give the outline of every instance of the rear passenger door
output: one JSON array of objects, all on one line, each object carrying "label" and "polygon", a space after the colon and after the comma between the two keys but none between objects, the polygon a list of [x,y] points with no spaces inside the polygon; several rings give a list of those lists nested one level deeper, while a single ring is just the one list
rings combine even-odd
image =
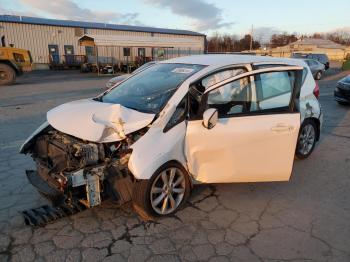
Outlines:
[{"label": "rear passenger door", "polygon": [[206,129],[203,125],[201,119],[189,119],[187,128],[185,148],[189,171],[197,181],[208,183],[282,181],[289,180],[292,169],[296,144],[300,125],[300,114],[298,108],[302,74],[303,68],[292,66],[261,69],[245,73],[216,84],[205,91],[202,103],[204,109],[213,108],[217,109],[219,117],[217,124],[212,129]]}]

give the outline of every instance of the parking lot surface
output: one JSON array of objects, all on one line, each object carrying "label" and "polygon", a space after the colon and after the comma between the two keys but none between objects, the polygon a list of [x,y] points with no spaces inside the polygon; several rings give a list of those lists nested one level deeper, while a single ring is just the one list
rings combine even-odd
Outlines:
[{"label": "parking lot surface", "polygon": [[335,71],[319,82],[321,89],[320,99],[325,118],[321,139],[310,158],[302,161],[296,160],[290,182],[204,185],[197,186],[183,209],[172,216],[152,222],[145,222],[136,215],[130,206],[119,208],[107,201],[103,205],[60,220],[41,228],[33,228],[24,225],[19,211],[47,203],[28,182],[24,172],[34,166],[31,157],[18,154],[19,147],[24,141],[45,119],[46,112],[51,108],[68,101],[94,96],[100,92],[108,78],[67,72],[41,72],[32,74],[19,79],[17,85],[0,87],[0,261],[169,261],[350,261],[350,107],[340,106],[333,99],[334,83],[347,73]]}]

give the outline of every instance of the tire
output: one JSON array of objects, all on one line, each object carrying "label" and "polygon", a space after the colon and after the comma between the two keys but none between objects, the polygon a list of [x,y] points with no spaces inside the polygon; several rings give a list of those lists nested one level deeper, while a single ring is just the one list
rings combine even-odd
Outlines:
[{"label": "tire", "polygon": [[344,102],[340,101],[337,101],[339,105],[346,106],[350,105],[349,104],[349,103]]},{"label": "tire", "polygon": [[[146,180],[140,180],[135,183],[133,191],[133,206],[136,211],[143,219],[150,220],[156,217],[168,216],[174,213],[181,208],[190,194],[191,186],[187,171],[182,166],[182,165],[174,161],[172,161],[163,165],[154,173],[150,179]],[[163,177],[166,176],[168,183],[173,173],[175,169],[175,174],[173,178],[175,182],[171,184],[180,183],[174,187],[166,188]],[[175,189],[182,193],[173,192]],[[182,180],[180,181],[181,176]]]},{"label": "tire", "polygon": [[314,121],[310,119],[305,119],[302,125],[301,125],[298,137],[296,149],[296,157],[299,159],[305,159],[309,157],[313,151],[317,140],[317,127],[315,121]]},{"label": "tire", "polygon": [[14,83],[16,75],[16,73],[12,67],[6,64],[0,64],[0,85],[10,85]]},{"label": "tire", "polygon": [[321,71],[318,71],[315,76],[316,81],[317,80],[320,80],[321,79],[323,74],[322,73]]}]

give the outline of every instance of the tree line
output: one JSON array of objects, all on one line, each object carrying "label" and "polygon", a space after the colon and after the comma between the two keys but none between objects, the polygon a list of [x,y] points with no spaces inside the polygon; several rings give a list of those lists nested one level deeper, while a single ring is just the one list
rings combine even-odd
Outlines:
[{"label": "tree line", "polygon": [[[257,39],[251,39],[251,35],[247,34],[241,38],[235,35],[229,35],[227,34],[221,35],[217,33],[213,36],[208,38],[207,45],[208,52],[238,52],[250,50],[250,48],[253,50],[260,48],[263,44]],[[282,34],[273,34],[271,37],[269,42],[264,44],[264,46],[272,48],[284,46],[294,42],[301,38],[309,38],[328,39],[342,45],[350,46],[350,33],[344,32],[334,32],[332,33],[323,33],[325,34],[316,33],[312,35],[302,35],[298,37],[296,34],[280,33]]]}]

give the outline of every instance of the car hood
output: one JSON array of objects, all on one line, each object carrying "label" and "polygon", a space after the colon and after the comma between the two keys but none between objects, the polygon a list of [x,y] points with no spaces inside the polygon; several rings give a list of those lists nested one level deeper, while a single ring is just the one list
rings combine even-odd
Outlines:
[{"label": "car hood", "polygon": [[132,109],[127,108],[119,104],[104,103],[90,99],[85,99],[67,103],[59,106],[51,110],[47,113],[47,119],[50,125],[57,130],[84,140],[103,143],[123,140],[127,134],[134,132],[147,126],[152,122],[155,116],[154,114],[142,113]]}]

